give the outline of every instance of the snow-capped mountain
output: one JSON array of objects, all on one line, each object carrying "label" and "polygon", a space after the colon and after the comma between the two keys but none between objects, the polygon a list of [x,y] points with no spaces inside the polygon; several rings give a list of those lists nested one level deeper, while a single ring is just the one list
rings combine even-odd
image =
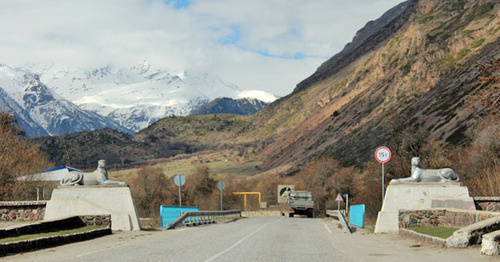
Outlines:
[{"label": "snow-capped mountain", "polygon": [[49,86],[57,93],[84,109],[109,117],[128,129],[135,132],[166,116],[173,115],[187,116],[193,109],[218,97],[230,97],[235,98],[244,92],[235,85],[224,82],[216,76],[206,72],[186,71],[176,74],[157,69],[146,62],[127,68],[115,68],[110,66],[83,71],[79,71],[53,66],[30,66],[26,68],[40,75],[40,79]]},{"label": "snow-capped mountain", "polygon": [[108,118],[92,112],[84,110],[67,100],[56,94],[43,83],[41,81],[38,75],[32,73],[21,69],[14,69],[4,65],[0,65],[0,93],[2,97],[0,100],[0,110],[11,112],[17,116],[21,127],[26,131],[28,136],[43,135],[53,135],[62,134],[68,132],[75,132],[91,130],[103,128],[113,128],[124,132],[128,130]]},{"label": "snow-capped mountain", "polygon": [[[74,132],[106,127],[135,132],[166,116],[175,115],[184,116],[200,106],[219,97],[241,98],[246,97],[259,99],[264,98],[268,102],[277,98],[273,95],[260,91],[242,91],[236,85],[224,82],[215,75],[202,71],[185,71],[181,73],[174,73],[154,68],[145,61],[137,65],[126,68],[108,66],[83,70],[79,70],[53,65],[27,65],[16,69],[1,65],[0,72],[0,86],[8,96],[4,99],[0,99],[0,106],[14,112],[25,123],[29,123],[33,130],[30,134],[36,135],[47,134],[54,135],[66,132]],[[37,123],[45,132],[35,130]],[[85,122],[77,123],[78,119]]]}]

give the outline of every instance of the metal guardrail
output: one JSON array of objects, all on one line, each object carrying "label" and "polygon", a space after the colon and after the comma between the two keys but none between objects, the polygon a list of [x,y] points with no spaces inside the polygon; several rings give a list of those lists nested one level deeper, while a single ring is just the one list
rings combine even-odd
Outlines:
[{"label": "metal guardrail", "polygon": [[335,218],[337,218],[340,222],[344,230],[348,233],[352,233],[352,231],[347,222],[343,213],[344,212],[340,212],[337,210],[327,210],[326,213],[329,216]]},{"label": "metal guardrail", "polygon": [[187,225],[198,225],[203,224],[216,223],[216,221],[222,217],[226,218],[237,217],[241,217],[241,210],[229,210],[227,211],[194,211],[182,212],[181,216],[175,220],[175,221],[168,225],[167,229],[173,229],[180,224],[183,223]]}]

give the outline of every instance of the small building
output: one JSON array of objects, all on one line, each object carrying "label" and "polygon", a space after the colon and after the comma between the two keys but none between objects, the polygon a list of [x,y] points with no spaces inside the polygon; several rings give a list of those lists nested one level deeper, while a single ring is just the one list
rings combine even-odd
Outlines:
[{"label": "small building", "polygon": [[64,166],[60,166],[43,170],[31,172],[25,175],[16,178],[20,181],[26,181],[26,183],[35,184],[36,192],[32,192],[36,194],[36,200],[42,200],[49,199],[52,193],[52,191],[55,187],[59,186],[60,181],[70,172],[82,172],[84,171],[75,168]]},{"label": "small building", "polygon": [[33,172],[30,174],[19,177],[18,180],[25,181],[43,181],[54,182],[59,183],[60,180],[65,177],[65,175],[69,173],[70,172],[83,172],[83,171],[75,168],[64,166],[58,166],[60,167],[55,167],[43,170]]}]

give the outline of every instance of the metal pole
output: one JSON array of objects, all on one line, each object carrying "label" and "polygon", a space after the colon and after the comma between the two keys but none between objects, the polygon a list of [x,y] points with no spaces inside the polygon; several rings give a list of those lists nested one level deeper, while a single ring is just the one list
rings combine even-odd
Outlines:
[{"label": "metal pole", "polygon": [[346,195],[346,216],[348,213],[348,205],[349,207],[348,203],[350,203],[348,201],[349,197],[347,193]]},{"label": "metal pole", "polygon": [[382,163],[382,205],[384,201],[384,193],[385,193],[384,191],[385,187],[384,182],[385,184],[385,178],[384,167],[384,163]]},{"label": "metal pole", "polygon": [[181,202],[182,204],[181,195],[181,190],[180,181],[179,184],[179,207],[181,208],[182,207]]},{"label": "metal pole", "polygon": [[246,208],[247,204],[246,199],[246,194],[244,194],[244,208],[245,212],[247,209]]},{"label": "metal pole", "polygon": [[220,190],[220,204],[221,212],[223,209],[223,197],[222,190]]}]

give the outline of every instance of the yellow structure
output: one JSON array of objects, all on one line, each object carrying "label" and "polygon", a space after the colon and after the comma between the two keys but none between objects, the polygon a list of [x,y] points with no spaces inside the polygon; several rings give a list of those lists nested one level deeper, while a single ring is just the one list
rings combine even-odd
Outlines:
[{"label": "yellow structure", "polygon": [[244,208],[246,212],[247,201],[245,200],[248,198],[246,198],[248,194],[258,195],[259,199],[259,205],[260,207],[261,199],[261,193],[259,192],[235,192],[232,194],[237,194],[244,195]]}]

